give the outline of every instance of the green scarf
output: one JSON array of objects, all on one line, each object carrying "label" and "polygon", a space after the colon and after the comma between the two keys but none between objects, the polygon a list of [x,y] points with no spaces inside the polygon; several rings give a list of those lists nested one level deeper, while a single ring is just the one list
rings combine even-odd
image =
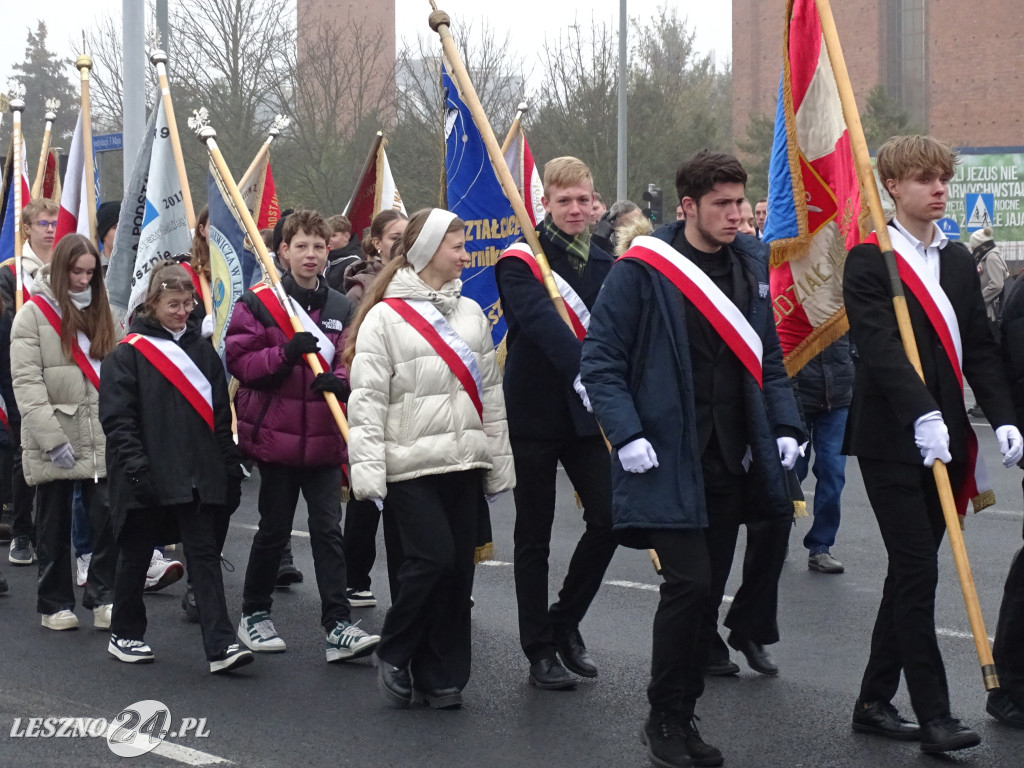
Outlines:
[{"label": "green scarf", "polygon": [[552,241],[566,252],[573,267],[578,275],[582,275],[588,261],[591,235],[589,229],[585,229],[578,235],[571,237],[559,229],[553,222],[552,216],[548,213],[540,224],[541,231]]}]

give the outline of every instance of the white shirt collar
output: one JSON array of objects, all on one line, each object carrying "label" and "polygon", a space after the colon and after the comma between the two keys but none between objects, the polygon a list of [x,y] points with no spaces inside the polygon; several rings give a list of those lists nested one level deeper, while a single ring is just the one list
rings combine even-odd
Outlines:
[{"label": "white shirt collar", "polygon": [[940,279],[940,250],[946,247],[949,241],[936,222],[933,222],[933,231],[931,243],[926,244],[911,233],[894,216],[893,224],[910,242],[925,261],[936,279]]}]

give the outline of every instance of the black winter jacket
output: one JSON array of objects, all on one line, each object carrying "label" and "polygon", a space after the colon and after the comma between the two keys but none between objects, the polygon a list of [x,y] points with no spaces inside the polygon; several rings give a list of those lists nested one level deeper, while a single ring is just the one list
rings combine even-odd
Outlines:
[{"label": "black winter jacket", "polygon": [[831,344],[806,364],[794,377],[797,392],[804,414],[808,416],[849,406],[852,399],[855,372],[851,352],[849,334],[847,333]]}]

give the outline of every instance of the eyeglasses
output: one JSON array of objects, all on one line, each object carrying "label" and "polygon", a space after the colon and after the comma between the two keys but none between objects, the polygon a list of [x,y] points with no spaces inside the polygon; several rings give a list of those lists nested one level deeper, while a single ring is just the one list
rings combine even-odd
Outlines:
[{"label": "eyeglasses", "polygon": [[197,305],[197,301],[190,299],[183,302],[177,301],[168,302],[166,307],[170,312],[175,313],[183,309],[190,313]]},{"label": "eyeglasses", "polygon": [[38,220],[32,224],[42,230],[53,229],[55,230],[58,222],[54,221]]}]

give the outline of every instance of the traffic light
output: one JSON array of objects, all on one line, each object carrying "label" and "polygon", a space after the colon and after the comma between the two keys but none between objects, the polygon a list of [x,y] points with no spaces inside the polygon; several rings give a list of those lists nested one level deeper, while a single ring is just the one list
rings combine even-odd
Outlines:
[{"label": "traffic light", "polygon": [[647,203],[643,210],[644,215],[648,218],[652,225],[657,225],[663,222],[663,194],[661,188],[651,182],[643,194],[643,198]]}]

